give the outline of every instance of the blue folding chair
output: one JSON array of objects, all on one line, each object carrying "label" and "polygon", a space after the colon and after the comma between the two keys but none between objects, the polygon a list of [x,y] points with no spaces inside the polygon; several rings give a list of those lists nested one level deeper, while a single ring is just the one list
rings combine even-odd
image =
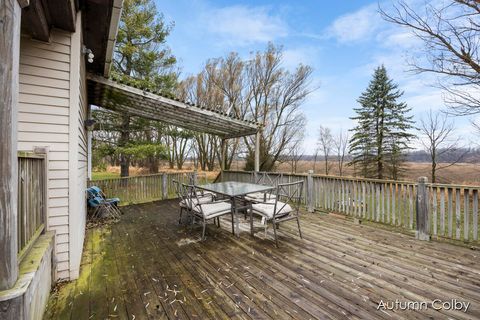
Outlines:
[{"label": "blue folding chair", "polygon": [[91,187],[87,188],[87,204],[91,212],[92,218],[98,218],[106,216],[109,216],[115,219],[119,218],[122,213],[118,207],[120,200],[119,198],[107,198],[100,188],[96,186]]}]

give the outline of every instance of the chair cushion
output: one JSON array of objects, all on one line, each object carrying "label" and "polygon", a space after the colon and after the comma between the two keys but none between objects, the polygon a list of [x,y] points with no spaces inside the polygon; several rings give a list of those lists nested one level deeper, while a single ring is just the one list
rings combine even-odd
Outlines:
[{"label": "chair cushion", "polygon": [[216,216],[229,213],[231,212],[231,204],[227,202],[217,202],[213,203],[208,203],[197,205],[193,210],[198,213],[204,212],[203,213],[206,218],[210,218]]},{"label": "chair cushion", "polygon": [[[195,198],[192,199],[192,203],[195,205],[197,205],[199,203],[209,203],[213,201],[212,196],[208,195],[210,196],[199,197]],[[187,207],[184,200],[180,201],[179,205],[183,207]],[[196,199],[198,198],[198,200]]]},{"label": "chair cushion", "polygon": [[[258,213],[263,216],[267,217],[268,219],[272,219],[274,214],[275,202],[275,200],[270,200],[266,202],[252,204],[252,208],[254,212]],[[278,201],[277,204],[276,211],[277,209],[276,216],[277,217],[278,217],[286,215],[293,211],[290,205],[280,201]]]},{"label": "chair cushion", "polygon": [[275,200],[276,196],[275,194],[269,193],[260,192],[257,192],[249,194],[244,198],[247,200],[255,202],[263,202],[266,200]]}]

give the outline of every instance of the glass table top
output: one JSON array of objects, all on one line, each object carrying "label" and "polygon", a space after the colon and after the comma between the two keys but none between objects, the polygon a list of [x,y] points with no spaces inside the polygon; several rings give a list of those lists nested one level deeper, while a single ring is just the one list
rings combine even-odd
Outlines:
[{"label": "glass table top", "polygon": [[243,196],[252,193],[269,191],[275,189],[275,187],[266,185],[255,184],[251,183],[240,182],[230,181],[231,182],[210,183],[212,184],[201,185],[195,186],[198,188],[220,194],[226,195],[232,197]]}]

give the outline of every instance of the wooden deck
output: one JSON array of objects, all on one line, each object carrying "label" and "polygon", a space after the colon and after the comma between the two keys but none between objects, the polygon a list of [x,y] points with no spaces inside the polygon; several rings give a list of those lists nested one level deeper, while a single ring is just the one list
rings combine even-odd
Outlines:
[{"label": "wooden deck", "polygon": [[[436,242],[419,242],[408,236],[370,225],[356,225],[351,221],[333,215],[307,214],[302,215],[302,228],[305,239],[299,240],[294,222],[280,226],[280,248],[276,249],[271,239],[262,239],[263,230],[253,239],[247,231],[248,223],[242,223],[243,232],[239,238],[232,236],[228,219],[222,220],[222,229],[217,229],[212,223],[207,230],[207,241],[199,242],[200,230],[198,226],[192,228],[177,225],[178,211],[177,202],[173,200],[126,207],[121,222],[88,230],[80,279],[62,286],[51,296],[45,319],[226,319],[230,318],[249,319],[426,319],[476,319],[480,318],[480,252],[469,248]],[[397,299],[403,303],[407,301],[431,302],[436,299],[447,301],[454,299],[471,303],[467,311],[434,310],[430,304],[425,311],[377,310],[380,301],[392,303]]]}]

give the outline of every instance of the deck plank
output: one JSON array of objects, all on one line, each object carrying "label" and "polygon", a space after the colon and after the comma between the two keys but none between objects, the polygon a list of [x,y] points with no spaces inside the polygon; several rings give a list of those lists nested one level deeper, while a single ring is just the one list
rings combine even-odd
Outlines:
[{"label": "deck plank", "polygon": [[[88,230],[79,281],[62,286],[49,302],[45,319],[56,319],[58,315],[99,319],[151,319],[256,319],[411,319],[438,318],[467,319],[480,318],[480,255],[477,250],[438,241],[426,242],[417,241],[411,236],[371,224],[356,225],[352,221],[333,215],[304,213],[301,220],[304,239],[299,239],[295,222],[282,224],[279,230],[280,247],[276,248],[273,241],[271,226],[266,239],[260,227],[254,238],[249,235],[249,223],[241,217],[241,237],[232,237],[229,217],[224,217],[221,228],[209,224],[205,241],[199,241],[201,230],[198,226],[179,225],[177,201],[172,200],[125,207],[121,222]],[[445,300],[455,298],[471,302],[468,312],[429,309],[413,311],[393,310],[377,310],[379,301],[430,301],[437,298]]]}]

